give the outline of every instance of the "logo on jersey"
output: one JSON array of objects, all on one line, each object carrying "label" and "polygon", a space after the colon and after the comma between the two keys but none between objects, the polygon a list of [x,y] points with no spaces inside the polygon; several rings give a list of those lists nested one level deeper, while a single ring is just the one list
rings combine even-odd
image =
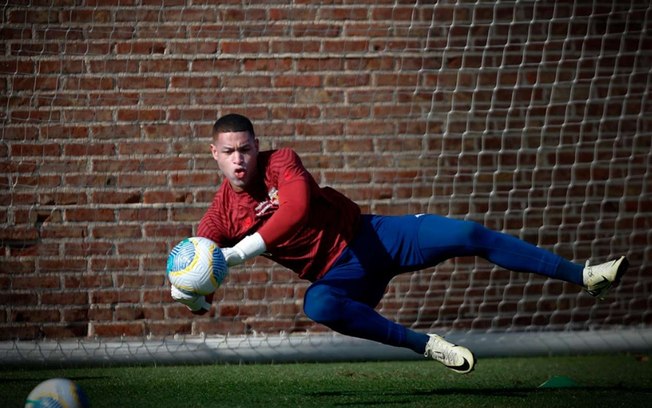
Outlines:
[{"label": "logo on jersey", "polygon": [[273,187],[268,191],[268,199],[260,203],[255,207],[255,211],[256,217],[262,217],[266,215],[275,211],[279,206],[278,190]]}]

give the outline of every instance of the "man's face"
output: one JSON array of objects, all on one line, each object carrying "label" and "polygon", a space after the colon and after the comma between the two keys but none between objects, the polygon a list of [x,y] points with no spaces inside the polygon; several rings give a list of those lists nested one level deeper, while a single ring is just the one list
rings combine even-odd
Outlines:
[{"label": "man's face", "polygon": [[211,148],[212,155],[217,162],[220,169],[235,191],[242,191],[248,188],[256,177],[257,167],[258,141],[248,131],[241,131],[237,132],[229,132],[219,133]]}]

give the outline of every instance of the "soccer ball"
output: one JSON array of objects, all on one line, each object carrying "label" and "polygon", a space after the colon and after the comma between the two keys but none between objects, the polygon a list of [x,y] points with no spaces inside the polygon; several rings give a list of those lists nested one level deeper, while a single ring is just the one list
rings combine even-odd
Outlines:
[{"label": "soccer ball", "polygon": [[201,237],[190,237],[179,242],[172,250],[167,261],[166,274],[170,283],[180,290],[189,294],[206,295],[213,293],[221,284],[228,273],[228,266],[220,248],[212,240]]},{"label": "soccer ball", "polygon": [[61,378],[53,378],[40,383],[30,393],[27,398],[25,408],[89,408],[89,402],[87,397],[82,388],[69,379]]}]

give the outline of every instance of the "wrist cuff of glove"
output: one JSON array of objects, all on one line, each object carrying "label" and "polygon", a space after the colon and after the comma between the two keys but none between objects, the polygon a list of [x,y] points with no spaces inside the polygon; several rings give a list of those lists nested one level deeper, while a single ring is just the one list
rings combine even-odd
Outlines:
[{"label": "wrist cuff of glove", "polygon": [[244,238],[237,244],[232,248],[242,255],[243,260],[247,260],[259,255],[266,251],[266,245],[261,235],[257,232]]},{"label": "wrist cuff of glove", "polygon": [[209,310],[210,310],[211,305],[206,301],[205,296],[197,296],[197,297],[191,300],[180,300],[180,302],[186,305],[191,311],[196,312],[202,309]]}]

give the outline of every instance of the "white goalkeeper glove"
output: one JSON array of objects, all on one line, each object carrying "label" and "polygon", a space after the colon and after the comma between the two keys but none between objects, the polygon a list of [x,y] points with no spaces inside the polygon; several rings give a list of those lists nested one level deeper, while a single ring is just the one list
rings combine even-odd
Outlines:
[{"label": "white goalkeeper glove", "polygon": [[244,238],[232,248],[221,248],[222,252],[229,267],[243,263],[247,260],[259,255],[266,251],[266,245],[260,234],[257,232]]},{"label": "white goalkeeper glove", "polygon": [[198,312],[203,309],[207,311],[210,310],[211,305],[207,302],[205,296],[201,295],[192,295],[182,291],[177,288],[173,285],[171,285],[171,295],[174,300],[181,303],[185,305],[193,312]]}]

